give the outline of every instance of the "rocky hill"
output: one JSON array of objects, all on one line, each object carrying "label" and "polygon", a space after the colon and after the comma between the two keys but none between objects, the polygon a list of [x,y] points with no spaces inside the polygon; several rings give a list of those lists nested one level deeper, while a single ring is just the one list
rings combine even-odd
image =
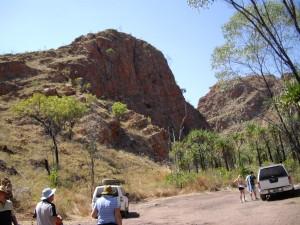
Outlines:
[{"label": "rocky hill", "polygon": [[[208,94],[200,99],[197,108],[206,118],[210,125],[217,131],[222,131],[239,129],[240,125],[247,121],[256,120],[262,121],[265,118],[272,117],[273,115],[270,109],[270,94],[262,77],[252,76],[248,76],[240,79],[229,81],[225,84],[218,83],[211,88]],[[266,80],[270,88],[275,95],[282,88],[282,81],[273,76],[266,76]]]},{"label": "rocky hill", "polygon": [[[71,44],[54,50],[43,51],[12,55],[11,54],[0,56],[0,107],[2,132],[7,121],[14,125],[8,111],[11,105],[19,100],[30,96],[35,92],[41,92],[47,95],[73,95],[81,99],[81,93],[76,89],[76,85],[80,86],[82,90],[92,93],[100,99],[92,115],[85,116],[83,125],[77,129],[79,135],[83,133],[84,126],[90,120],[98,121],[99,142],[111,147],[118,148],[145,155],[157,160],[162,160],[167,157],[168,147],[168,131],[178,133],[180,127],[184,126],[184,132],[197,128],[207,128],[208,124],[199,112],[186,102],[162,53],[146,42],[135,38],[130,35],[112,30],[108,30],[95,34],[90,34],[76,38]],[[113,101],[120,101],[126,103],[131,111],[125,115],[122,122],[115,121],[111,115],[110,107]],[[1,136],[1,143],[5,145],[6,141]]]}]

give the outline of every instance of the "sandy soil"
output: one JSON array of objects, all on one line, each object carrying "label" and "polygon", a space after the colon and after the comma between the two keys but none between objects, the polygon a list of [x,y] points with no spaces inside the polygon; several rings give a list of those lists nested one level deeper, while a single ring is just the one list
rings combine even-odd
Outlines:
[{"label": "sandy soil", "polygon": [[[223,191],[211,193],[198,193],[154,200],[144,203],[130,205],[130,217],[123,220],[123,225],[177,225],[237,225],[241,224],[246,225],[300,225],[300,188],[297,188],[295,196],[285,196],[273,198],[268,201],[260,201],[262,200],[251,201],[248,196],[245,197],[249,200],[246,203],[240,203],[238,191]],[[82,218],[71,221],[65,221],[64,225],[96,225],[96,220]],[[25,225],[32,224],[24,221],[20,224]]]}]

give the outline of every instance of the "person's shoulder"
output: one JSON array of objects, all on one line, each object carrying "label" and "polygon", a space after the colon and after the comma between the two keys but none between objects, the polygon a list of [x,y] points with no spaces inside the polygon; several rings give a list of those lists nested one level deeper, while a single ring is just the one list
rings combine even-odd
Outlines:
[{"label": "person's shoulder", "polygon": [[6,210],[13,210],[13,204],[10,200],[6,200],[4,207]]}]

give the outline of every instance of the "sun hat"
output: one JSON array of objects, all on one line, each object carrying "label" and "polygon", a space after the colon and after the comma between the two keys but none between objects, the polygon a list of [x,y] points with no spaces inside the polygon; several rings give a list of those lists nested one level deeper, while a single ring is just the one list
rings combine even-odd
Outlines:
[{"label": "sun hat", "polygon": [[52,196],[53,194],[54,196],[54,194],[56,190],[57,189],[45,188],[44,190],[43,188],[41,200],[45,200]]},{"label": "sun hat", "polygon": [[106,186],[105,185],[101,194],[104,195],[112,195],[113,193],[112,187],[109,185]]},{"label": "sun hat", "polygon": [[0,188],[0,192],[3,192],[7,194],[7,191],[5,187],[1,185]]}]

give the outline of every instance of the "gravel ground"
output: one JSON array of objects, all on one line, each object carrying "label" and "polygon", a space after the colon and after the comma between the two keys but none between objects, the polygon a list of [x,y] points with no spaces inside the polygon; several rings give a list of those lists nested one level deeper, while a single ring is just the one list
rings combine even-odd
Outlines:
[{"label": "gravel ground", "polygon": [[[262,200],[251,201],[248,195],[248,201],[244,203],[240,203],[238,191],[224,191],[209,193],[197,193],[173,197],[158,199],[144,203],[137,204],[133,204],[129,207],[131,212],[129,218],[123,220],[123,225],[194,225],[237,225],[241,224],[246,225],[300,225],[300,189],[298,186],[294,196],[283,196],[272,198],[268,201],[260,201]],[[96,225],[96,220],[85,218],[79,218],[69,221],[65,221],[64,225]],[[32,222],[21,221],[21,225],[30,225]]]}]

